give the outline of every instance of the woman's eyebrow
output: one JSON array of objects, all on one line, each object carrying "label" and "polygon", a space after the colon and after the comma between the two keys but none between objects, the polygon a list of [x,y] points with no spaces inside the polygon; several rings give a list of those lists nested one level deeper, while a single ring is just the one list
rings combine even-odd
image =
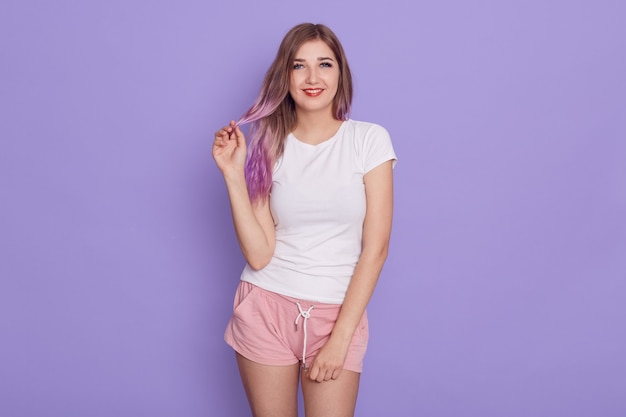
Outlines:
[{"label": "woman's eyebrow", "polygon": [[[333,61],[335,60],[329,57],[320,57],[316,59],[319,61],[321,61],[328,60]],[[295,57],[294,62],[304,62],[307,61],[303,58],[296,58]]]}]

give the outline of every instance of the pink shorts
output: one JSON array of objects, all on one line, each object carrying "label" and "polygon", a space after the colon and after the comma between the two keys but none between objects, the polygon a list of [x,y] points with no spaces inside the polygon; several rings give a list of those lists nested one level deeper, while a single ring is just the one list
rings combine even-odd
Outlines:
[{"label": "pink shorts", "polygon": [[[233,314],[227,326],[224,339],[233,349],[248,359],[261,364],[277,366],[292,365],[299,362],[305,367],[311,363],[316,355],[329,338],[342,305],[309,302],[281,295],[263,289],[247,282],[240,281],[235,297]],[[361,373],[369,336],[367,314],[364,313],[352,339],[343,369]]]}]

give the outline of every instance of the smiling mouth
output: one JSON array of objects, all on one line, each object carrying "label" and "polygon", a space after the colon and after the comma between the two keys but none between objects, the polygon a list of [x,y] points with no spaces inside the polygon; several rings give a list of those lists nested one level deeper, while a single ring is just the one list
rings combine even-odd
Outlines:
[{"label": "smiling mouth", "polygon": [[305,89],[303,90],[306,95],[312,97],[316,97],[320,95],[324,90],[322,89]]}]

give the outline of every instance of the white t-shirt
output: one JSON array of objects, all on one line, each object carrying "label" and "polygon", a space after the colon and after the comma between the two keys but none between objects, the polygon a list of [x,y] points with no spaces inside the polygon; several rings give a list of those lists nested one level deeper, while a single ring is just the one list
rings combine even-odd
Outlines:
[{"label": "white t-shirt", "polygon": [[365,173],[391,159],[395,165],[396,157],[388,132],[381,126],[370,123],[348,120],[343,122],[336,134],[328,140],[317,145],[310,145],[300,141],[291,134],[286,138],[282,157],[276,162],[273,172],[273,182],[270,197],[270,208],[275,223],[276,239],[276,249],[270,263],[263,269],[256,271],[246,264],[241,279],[270,291],[296,298],[324,303],[341,304],[361,253],[362,230],[366,209],[365,191],[363,177]]}]

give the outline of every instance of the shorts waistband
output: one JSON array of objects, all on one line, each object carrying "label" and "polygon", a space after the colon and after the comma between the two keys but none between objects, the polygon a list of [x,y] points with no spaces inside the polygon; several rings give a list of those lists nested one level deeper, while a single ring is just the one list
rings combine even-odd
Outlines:
[{"label": "shorts waistband", "polygon": [[257,285],[244,281],[248,284],[261,290],[264,295],[269,299],[273,301],[289,307],[293,307],[294,305],[299,304],[302,308],[307,309],[311,306],[315,306],[315,310],[337,310],[341,308],[341,304],[334,304],[324,303],[308,300],[296,298],[274,292],[270,290],[265,289]]}]

